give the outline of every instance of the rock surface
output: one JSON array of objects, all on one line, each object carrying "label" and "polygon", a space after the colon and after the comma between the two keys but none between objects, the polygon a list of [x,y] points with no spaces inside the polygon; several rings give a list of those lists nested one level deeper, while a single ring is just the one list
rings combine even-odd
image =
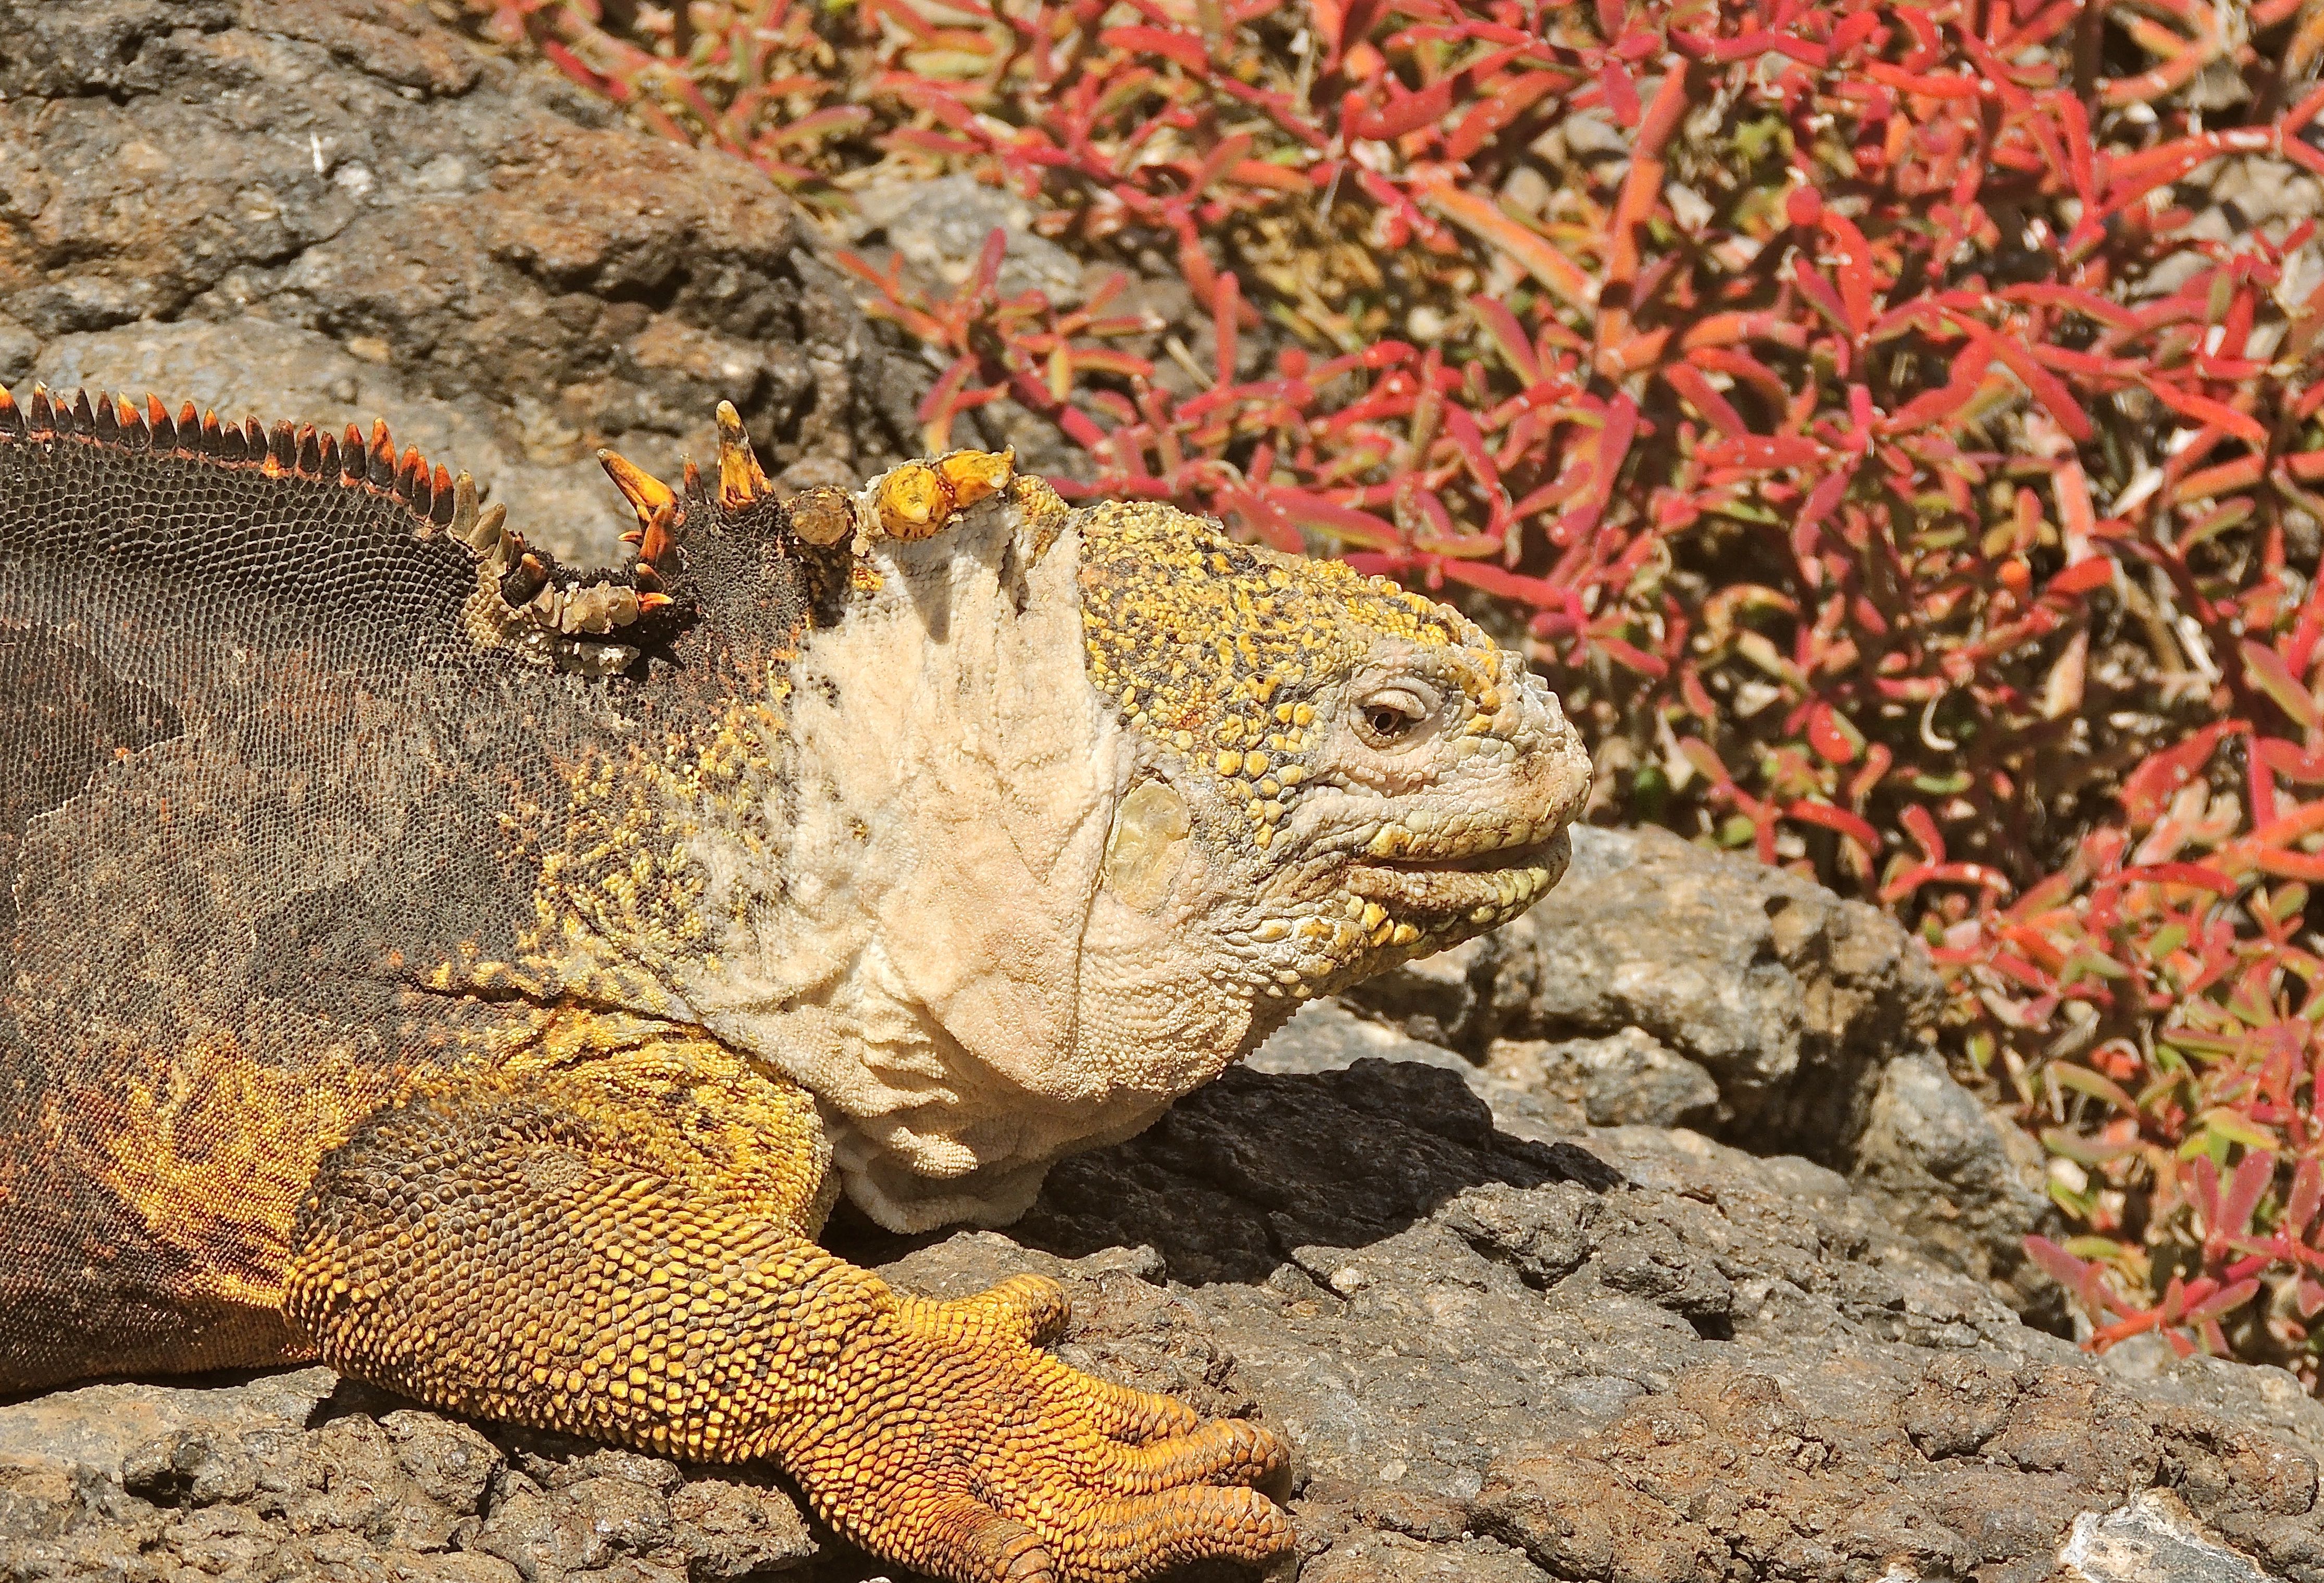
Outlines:
[{"label": "rock surface", "polygon": [[1350,1000],[1427,1039],[1481,1058],[1492,1040],[1555,1040],[1637,1032],[1707,1073],[1720,1095],[1709,1125],[1727,1141],[1758,1149],[1789,1148],[1826,1159],[1838,1157],[1863,1132],[1883,1068],[1894,1054],[1917,1047],[1941,994],[1933,970],[1892,919],[1784,871],[1695,846],[1665,830],[1577,830],[1572,867],[1551,895],[1514,925],[1355,990]]},{"label": "rock surface", "polygon": [[549,1436],[470,1425],[406,1407],[320,1367],[266,1375],[241,1386],[93,1385],[0,1409],[0,1578],[309,1577],[425,1578],[460,1583],[589,1578],[730,1579],[787,1569],[817,1555],[818,1546],[788,1495],[747,1470],[689,1477],[668,1462]]},{"label": "rock surface", "polygon": [[2054,1212],[2041,1190],[2040,1149],[1955,1083],[1923,1039],[1939,1001],[1934,969],[1893,919],[1779,869],[1694,846],[1665,830],[1576,830],[1572,868],[1544,902],[1510,926],[1355,989],[1349,1004],[1562,1104],[1566,1125],[1684,1124],[1757,1153],[1794,1152],[1840,1171],[1867,1190],[1925,1250],[1953,1268],[1991,1282],[2015,1308],[2062,1324],[2060,1295],[2022,1255],[2024,1235],[2054,1228]]},{"label": "rock surface", "polygon": [[592,458],[606,443],[669,477],[680,452],[715,455],[714,405],[733,399],[790,483],[853,480],[911,446],[929,371],[889,348],[771,183],[745,163],[641,135],[544,70],[516,69],[393,0],[0,0],[0,381],[94,385],[336,425],[386,416],[401,442],[472,472],[533,541],[587,563],[610,557],[625,515]]}]

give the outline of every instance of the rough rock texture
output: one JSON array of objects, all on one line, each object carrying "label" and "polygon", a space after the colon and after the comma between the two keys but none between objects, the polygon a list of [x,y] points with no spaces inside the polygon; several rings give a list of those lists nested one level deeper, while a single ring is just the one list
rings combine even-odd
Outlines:
[{"label": "rough rock texture", "polygon": [[793,484],[860,477],[913,445],[927,370],[888,348],[810,245],[789,203],[750,166],[640,134],[542,69],[517,69],[394,0],[0,0],[0,381],[101,385],[333,424],[386,416],[400,441],[465,467],[511,506],[528,538],[590,562],[610,555],[625,515],[590,458],[608,442],[665,473],[682,450],[710,456],[715,403],[732,398]]},{"label": "rough rock texture", "polygon": [[1486,1048],[1485,1069],[1523,1088],[1563,1100],[1571,1108],[1573,1125],[1704,1125],[1715,1118],[1721,1097],[1717,1083],[1702,1066],[1673,1051],[1641,1029],[1630,1024],[1606,1037],[1558,1040],[1495,1040]]},{"label": "rough rock texture", "polygon": [[[1333,1583],[1412,1578],[1794,1579],[2324,1577],[2324,1514],[2316,1505],[2324,1412],[2282,1372],[2126,1347],[2101,1363],[2023,1323],[1978,1282],[1936,1265],[1839,1175],[1797,1158],[1756,1159],[1683,1130],[1623,1126],[1562,1138],[1549,1106],[1440,1051],[1404,1061],[1395,1035],[1333,1013],[1189,1101],[1139,1140],[1062,1166],[1033,1214],[1009,1234],[964,1233],[917,1245],[843,1227],[837,1243],[920,1290],[955,1294],[1025,1268],[1058,1274],[1076,1299],[1071,1359],[1219,1412],[1256,1411],[1293,1436],[1305,1578]],[[778,1485],[422,1413],[311,1370],[205,1389],[101,1385],[0,1408],[0,1578],[99,1576],[604,1578],[865,1576],[867,1563],[804,1523]]]},{"label": "rough rock texture", "polygon": [[1888,916],[1776,868],[1700,847],[1663,830],[1578,829],[1572,871],[1545,902],[1509,927],[1357,988],[1349,1004],[1418,1038],[1461,1052],[1495,1076],[1560,1105],[1565,1125],[1687,1125],[1757,1152],[1793,1151],[1843,1171],[1875,1196],[1897,1224],[1949,1266],[1993,1282],[2014,1307],[2062,1323],[2057,1291],[2022,1256],[2023,1236],[2050,1227],[2055,1214],[2040,1190],[2039,1148],[1955,1083],[1923,1040],[1940,995],[1932,967]]},{"label": "rough rock texture", "polygon": [[819,1549],[790,1496],[754,1472],[687,1475],[667,1461],[496,1426],[475,1427],[406,1407],[320,1367],[268,1375],[239,1387],[90,1386],[0,1410],[0,1578],[171,1576],[401,1578],[475,1583],[569,1577],[730,1579],[792,1569]]},{"label": "rough rock texture", "polygon": [[1792,1147],[1821,1156],[1861,1134],[1881,1069],[1892,1053],[1913,1047],[1935,1010],[1940,989],[1932,968],[1886,915],[1779,869],[1698,847],[1664,830],[1577,830],[1572,865],[1558,888],[1518,923],[1355,992],[1356,1004],[1403,1021],[1413,1034],[1480,1055],[1490,1041],[1615,1034],[1634,1027],[1707,1073],[1720,1090],[1713,1125],[1726,1140],[1753,1147]]},{"label": "rough rock texture", "polygon": [[1883,1071],[1866,1125],[1849,1153],[1848,1172],[1921,1247],[1954,1269],[1988,1279],[2012,1307],[2050,1328],[2065,1324],[2063,1292],[2023,1254],[2023,1238],[2031,1232],[2061,1236],[2062,1219],[2038,1187],[2046,1161],[2040,1144],[2022,1130],[1991,1114],[1948,1074],[1941,1059],[1925,1050],[1899,1054]]}]

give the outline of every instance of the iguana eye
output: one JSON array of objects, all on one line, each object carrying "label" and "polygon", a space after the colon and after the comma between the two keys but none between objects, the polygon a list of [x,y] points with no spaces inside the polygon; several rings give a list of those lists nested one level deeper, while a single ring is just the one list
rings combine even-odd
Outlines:
[{"label": "iguana eye", "polygon": [[1373,690],[1361,697],[1356,705],[1354,721],[1357,736],[1369,745],[1382,750],[1401,745],[1429,719],[1436,705],[1434,697],[1415,684],[1399,683]]}]

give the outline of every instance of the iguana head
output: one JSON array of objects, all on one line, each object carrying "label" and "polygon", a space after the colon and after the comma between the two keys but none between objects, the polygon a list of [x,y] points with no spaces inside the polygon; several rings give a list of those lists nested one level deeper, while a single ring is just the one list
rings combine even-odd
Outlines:
[{"label": "iguana head", "polygon": [[1199,935],[1259,1004],[1318,996],[1510,920],[1539,899],[1564,871],[1571,820],[1588,789],[1588,761],[1552,694],[1521,662],[1453,609],[1341,564],[1239,545],[1214,524],[1158,504],[1111,504],[1079,515],[1076,538],[1088,680],[1131,732],[1135,766],[1115,811],[1102,888],[1117,903]]},{"label": "iguana head", "polygon": [[1161,505],[1113,503],[1076,510],[1002,458],[971,452],[906,465],[853,495],[825,489],[777,505],[732,432],[718,486],[691,492],[674,527],[692,560],[670,585],[731,628],[761,619],[766,602],[720,595],[709,567],[796,563],[817,593],[812,621],[774,644],[768,689],[781,742],[762,819],[705,818],[692,843],[712,949],[680,975],[688,1011],[731,1042],[759,1052],[819,1095],[851,1195],[891,1227],[1014,1217],[1057,1155],[1127,1136],[1263,1040],[1301,1002],[1506,921],[1555,883],[1588,782],[1587,756],[1546,688],[1457,612],[1339,564],[1251,549],[1210,523]]}]

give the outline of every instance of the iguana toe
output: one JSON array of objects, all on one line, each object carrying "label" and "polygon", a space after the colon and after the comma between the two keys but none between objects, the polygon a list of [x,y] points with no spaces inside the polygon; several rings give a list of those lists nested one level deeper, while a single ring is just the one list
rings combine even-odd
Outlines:
[{"label": "iguana toe", "polygon": [[931,1536],[924,1555],[916,1564],[931,1576],[953,1583],[1058,1583],[1053,1557],[1038,1535],[1023,1524],[1002,1517],[968,1495],[950,1495],[929,1512],[927,1522]]},{"label": "iguana toe", "polygon": [[1133,1446],[1187,1434],[1201,1422],[1198,1413],[1176,1398],[1085,1376],[1090,1390],[1086,1408],[1093,1422],[1111,1438]]},{"label": "iguana toe", "polygon": [[1120,1500],[1059,1549],[1064,1583],[1112,1583],[1118,1579],[1146,1578],[1174,1567],[1219,1558],[1251,1563],[1265,1562],[1290,1550],[1296,1539],[1288,1519],[1265,1495],[1250,1488],[1196,1486],[1178,1487]]},{"label": "iguana toe", "polygon": [[964,1315],[988,1319],[1031,1346],[1044,1346],[1062,1333],[1069,1318],[1069,1307],[1063,1289],[1053,1280],[1035,1274],[1012,1278],[972,1297],[949,1305]]},{"label": "iguana toe", "polygon": [[811,1444],[784,1447],[783,1459],[828,1520],[867,1549],[959,1583],[1052,1578],[1056,1583],[1133,1583],[1188,1561],[1209,1559],[1265,1560],[1295,1541],[1288,1517],[1251,1485],[1273,1477],[1288,1460],[1284,1442],[1260,1426],[1239,1421],[1203,1421],[1185,1404],[1091,1377],[1038,1349],[1029,1338],[1058,1328],[1065,1310],[1054,1283],[1023,1277],[974,1297],[945,1304],[899,1300],[878,1343],[862,1342]]},{"label": "iguana toe", "polygon": [[1222,1420],[1204,1423],[1190,1431],[1134,1447],[1124,1447],[1115,1455],[1113,1477],[1125,1493],[1145,1494],[1187,1485],[1253,1485],[1262,1482],[1285,1465],[1285,1449],[1280,1440],[1258,1425],[1240,1420]]}]

